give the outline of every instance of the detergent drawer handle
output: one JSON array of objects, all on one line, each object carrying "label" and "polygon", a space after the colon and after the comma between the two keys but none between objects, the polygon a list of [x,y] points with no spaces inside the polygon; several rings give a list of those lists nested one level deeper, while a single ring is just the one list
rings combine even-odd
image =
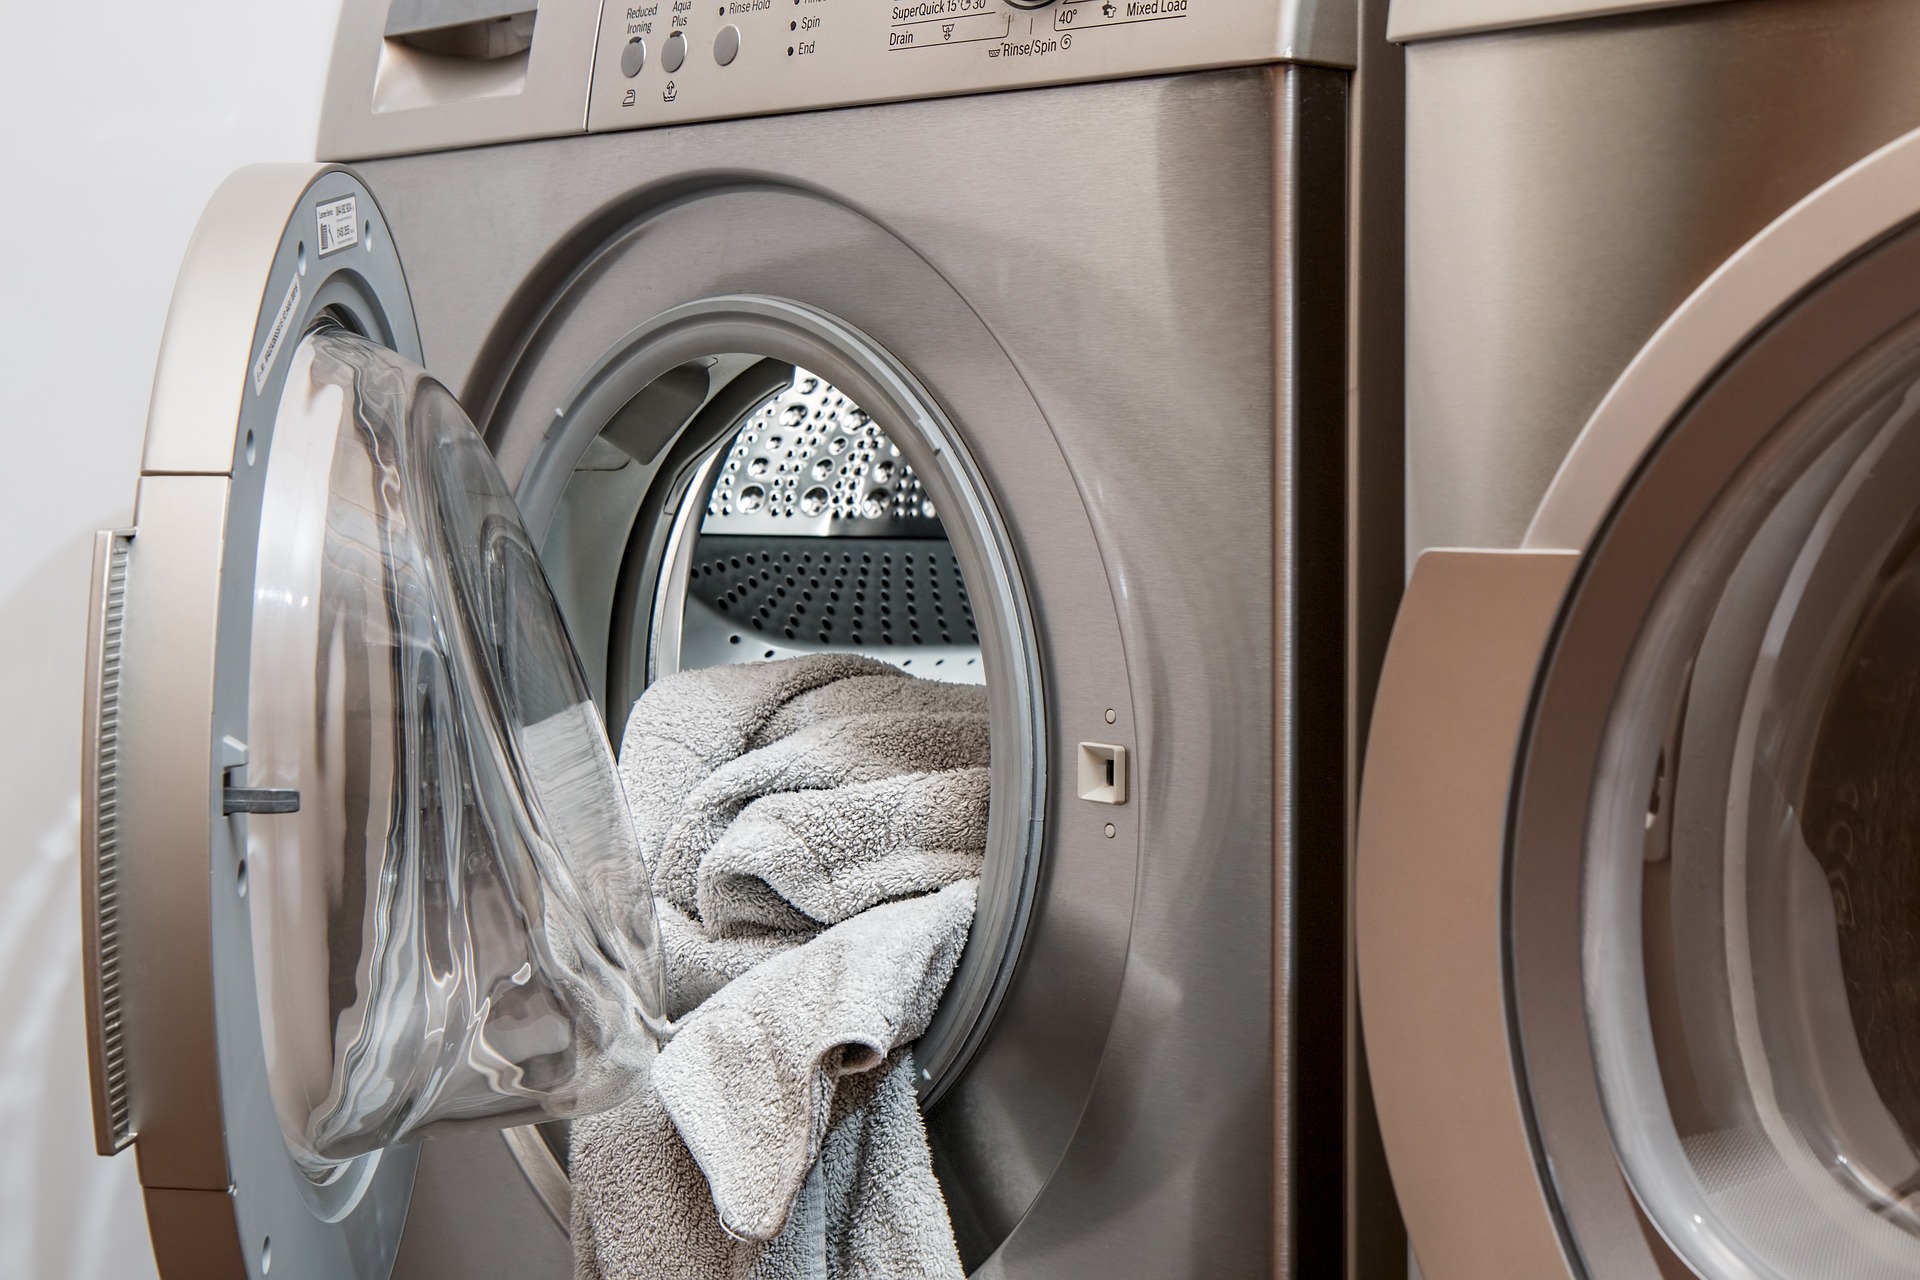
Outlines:
[{"label": "detergent drawer handle", "polygon": [[87,641],[83,719],[81,850],[85,984],[91,1086],[97,1151],[110,1156],[133,1142],[122,998],[120,936],[118,796],[121,678],[127,586],[134,530],[108,530],[96,535]]},{"label": "detergent drawer handle", "polygon": [[299,812],[301,803],[300,792],[295,789],[228,787],[223,788],[222,812],[225,816],[239,813],[256,814],[287,814]]}]

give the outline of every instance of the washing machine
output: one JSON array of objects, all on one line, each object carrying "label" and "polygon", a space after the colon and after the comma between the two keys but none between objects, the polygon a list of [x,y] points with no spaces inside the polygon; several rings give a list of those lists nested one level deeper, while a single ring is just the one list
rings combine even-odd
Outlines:
[{"label": "washing machine", "polygon": [[1920,1112],[1915,1112],[1914,629],[1916,382],[1920,373],[1920,97],[1905,69],[1920,46],[1920,11],[1870,0],[1732,0],[1710,4],[1402,3],[1391,20],[1408,47],[1408,540],[1415,562],[1378,694],[1361,805],[1357,881],[1360,990],[1382,1130],[1414,1251],[1426,1277],[1892,1277],[1920,1273]]},{"label": "washing machine", "polygon": [[[1357,722],[1399,578],[1398,84],[1381,6],[1336,0],[659,0],[348,0],[342,11],[315,163],[243,169],[213,196],[183,262],[158,363],[133,524],[98,538],[83,765],[86,930],[96,1126],[102,1151],[134,1150],[161,1273],[171,1276],[569,1276],[567,1117],[592,1104],[579,1049],[592,993],[554,981],[552,936],[593,884],[555,871],[570,815],[533,739],[557,734],[577,764],[607,753],[646,684],[673,671],[826,652],[861,652],[927,678],[984,684],[992,733],[991,821],[977,916],[960,966],[916,1055],[930,1140],[966,1266],[981,1277],[1333,1275],[1365,1204],[1392,1229],[1375,1170],[1348,983],[1347,839]],[[644,986],[645,937],[605,962]]]}]

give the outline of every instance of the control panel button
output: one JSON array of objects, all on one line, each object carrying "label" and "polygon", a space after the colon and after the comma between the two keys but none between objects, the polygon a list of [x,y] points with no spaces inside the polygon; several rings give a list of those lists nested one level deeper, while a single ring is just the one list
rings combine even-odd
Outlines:
[{"label": "control panel button", "polygon": [[684,63],[686,55],[686,41],[683,33],[676,31],[666,40],[661,53],[661,65],[668,74],[678,72]]},{"label": "control panel button", "polygon": [[645,66],[646,56],[645,38],[635,37],[628,42],[622,51],[620,59],[621,70],[626,77],[631,78],[637,76]]},{"label": "control panel button", "polygon": [[736,59],[740,48],[741,34],[737,26],[729,24],[720,29],[715,38],[713,49],[715,61],[721,66],[728,66]]}]

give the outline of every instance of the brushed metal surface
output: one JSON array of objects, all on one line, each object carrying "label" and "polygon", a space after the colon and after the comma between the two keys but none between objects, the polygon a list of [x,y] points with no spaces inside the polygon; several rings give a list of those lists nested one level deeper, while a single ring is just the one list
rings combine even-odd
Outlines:
[{"label": "brushed metal surface", "polygon": [[[531,47],[524,54],[480,64],[420,52],[386,36],[390,0],[346,0],[341,8],[321,111],[317,155],[344,159],[509,138],[528,138],[583,131],[600,6],[590,0],[550,0],[539,8]],[[394,101],[396,84],[407,83],[406,102]],[[382,78],[388,79],[383,103]]]},{"label": "brushed metal surface", "polygon": [[[965,1235],[990,1254],[979,1275],[1257,1276],[1271,1272],[1273,781],[1274,168],[1275,76],[1247,70],[605,136],[384,161],[364,166],[406,257],[429,366],[460,391],[513,476],[528,460],[569,386],[626,331],[670,305],[722,291],[790,296],[855,323],[913,369],[961,430],[1009,524],[1029,584],[1047,681],[1051,742],[1127,741],[1136,753],[1135,800],[1120,811],[1055,793],[1043,886],[1027,951],[998,1022],[967,1075],[929,1118]],[[548,1220],[529,1189],[509,1211]],[[901,147],[901,139],[938,136],[942,147]],[[1049,770],[1070,787],[1071,759]]]},{"label": "brushed metal surface", "polygon": [[1408,49],[1408,546],[1516,547],[1568,447],[1616,377],[1665,318],[1722,262],[1787,207],[1857,159],[1920,123],[1920,83],[1910,73],[1920,42],[1920,7],[1900,0],[1730,0],[1723,3],[1424,43]]},{"label": "brushed metal surface", "polygon": [[1408,41],[1605,16],[1655,9],[1718,2],[1723,0],[1394,0],[1387,37],[1396,41]]},{"label": "brushed metal surface", "polygon": [[1843,262],[1920,215],[1920,131],[1904,135],[1856,164],[1800,202],[1727,261],[1661,327],[1608,392],[1561,465],[1528,530],[1526,547],[1582,549],[1592,540],[1635,469],[1662,432],[1738,350],[1797,297]]}]

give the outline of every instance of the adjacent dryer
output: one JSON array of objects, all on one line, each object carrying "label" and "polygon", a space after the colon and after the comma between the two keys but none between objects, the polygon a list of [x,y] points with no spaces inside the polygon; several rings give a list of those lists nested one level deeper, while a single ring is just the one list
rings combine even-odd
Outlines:
[{"label": "adjacent dryer", "polygon": [[1895,1277],[1920,1270],[1920,1113],[1916,1113],[1913,748],[1916,532],[1920,518],[1920,95],[1893,67],[1920,48],[1920,16],[1903,4],[1737,1],[1664,6],[1400,3],[1393,21],[1409,47],[1409,533],[1415,564],[1379,692],[1361,810],[1358,902],[1361,996],[1387,1148],[1420,1268],[1430,1280],[1491,1276]]}]

